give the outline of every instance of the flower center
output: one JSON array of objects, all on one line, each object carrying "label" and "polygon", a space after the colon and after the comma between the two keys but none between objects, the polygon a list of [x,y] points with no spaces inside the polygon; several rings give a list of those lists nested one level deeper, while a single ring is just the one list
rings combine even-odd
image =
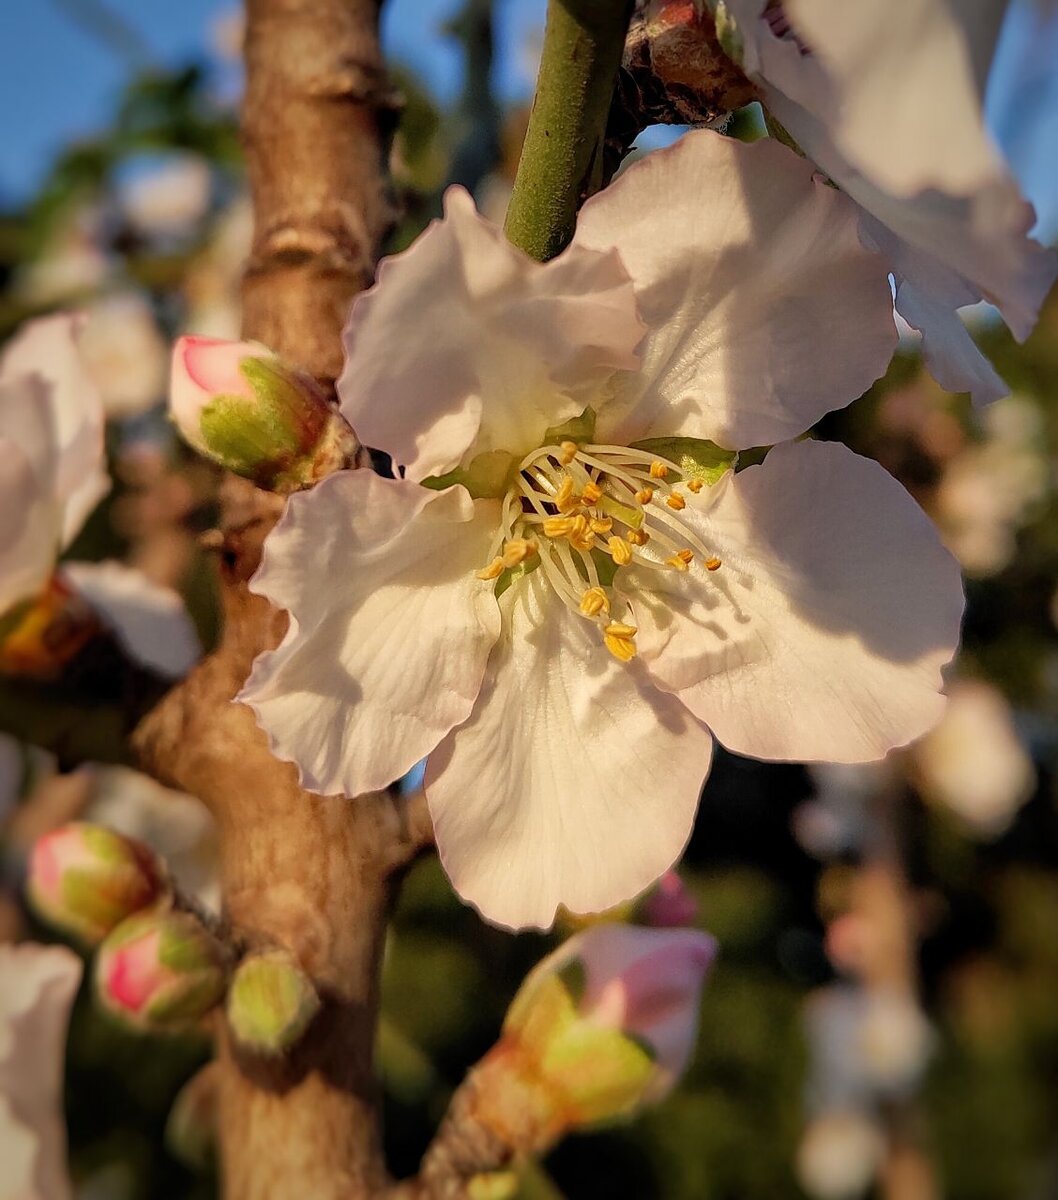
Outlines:
[{"label": "flower center", "polygon": [[628,662],[636,655],[636,628],[628,622],[628,604],[611,586],[618,570],[634,565],[649,570],[686,573],[699,564],[711,573],[722,564],[700,541],[679,514],[687,507],[686,492],[698,493],[704,485],[702,479],[687,478],[674,462],[635,448],[564,441],[535,449],[520,462],[515,481],[504,497],[501,522],[486,565],[476,576],[485,581],[499,580],[540,567],[554,591],[570,609],[599,627],[605,646],[619,661]]}]

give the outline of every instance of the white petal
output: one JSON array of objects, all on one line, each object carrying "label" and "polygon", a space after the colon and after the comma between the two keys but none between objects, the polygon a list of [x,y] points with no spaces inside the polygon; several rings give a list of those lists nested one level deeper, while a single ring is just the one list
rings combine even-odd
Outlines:
[{"label": "white petal", "polygon": [[0,1194],[13,1200],[66,1200],[72,1194],[65,1166],[66,1142],[62,1113],[62,1088],[66,1030],[70,1010],[82,973],[81,959],[62,947],[44,947],[27,943],[20,946],[0,945],[0,1165]]},{"label": "white petal", "polygon": [[139,662],[167,677],[176,678],[186,674],[201,656],[202,648],[194,626],[178,593],[173,589],[154,583],[141,571],[116,561],[64,563],[62,569],[74,588],[112,629],[128,653]]},{"label": "white petal", "polygon": [[64,508],[63,544],[67,546],[111,485],[105,467],[104,444],[105,417],[102,403],[77,348],[75,337],[82,321],[66,313],[29,321],[6,348],[0,362],[0,378],[6,381],[21,375],[39,375],[48,386],[48,404],[53,420],[53,435],[59,453],[56,486]]},{"label": "white petal", "polygon": [[750,146],[709,131],[698,131],[637,163],[582,209],[575,244],[601,249],[616,247],[635,284],[641,314],[650,328],[639,374],[621,377],[617,398],[599,417],[611,439],[622,443],[655,432],[709,438],[730,449],[770,443],[800,434],[827,412],[852,402],[885,370],[897,342],[885,265],[859,243],[855,206],[813,176],[812,167],[780,145],[766,140]]},{"label": "white petal", "polygon": [[910,196],[931,186],[966,195],[993,179],[999,158],[984,126],[978,72],[989,63],[1007,0],[979,0],[939,3],[935,0],[903,0],[895,12],[890,0],[786,0],[785,9],[795,30],[824,66],[832,88],[831,119],[834,140],[848,160],[878,185],[895,194]]},{"label": "white petal", "polygon": [[635,348],[642,336],[632,288],[616,254],[598,254],[574,245],[548,264],[537,264],[507,242],[501,230],[478,215],[468,194],[458,187],[446,192],[444,220],[433,223],[408,250],[382,263],[375,286],[355,301],[345,335],[347,361],[338,385],[343,411],[365,443],[388,451],[413,480],[447,472],[478,453],[496,449],[522,454],[540,443],[544,429],[579,414],[614,368],[636,366]]},{"label": "white petal", "polygon": [[304,786],[318,793],[355,796],[390,784],[428,754],[447,732],[468,716],[479,690],[487,658],[499,631],[499,614],[490,585],[474,577],[487,558],[490,539],[499,524],[499,504],[489,501],[472,502],[462,487],[440,493],[363,470],[338,473],[290,499],[284,516],[266,541],[263,561],[250,587],[290,612],[290,629],[278,649],[260,656],[239,698],[253,708],[277,755],[297,763]]},{"label": "white petal", "polygon": [[941,669],[956,649],[963,603],[957,564],[942,546],[931,522],[887,471],[836,443],[804,442],[776,446],[764,462],[718,484],[709,507],[691,503],[686,512],[703,542],[723,560],[722,568],[706,579],[693,577],[664,605],[634,599],[641,655],[656,679],[676,692],[728,749],[765,759],[848,762],[873,760],[923,734],[943,713]]},{"label": "white petal", "polygon": [[46,387],[38,377],[23,376],[0,380],[0,617],[18,604],[34,597],[43,587],[51,573],[58,555],[63,513],[55,488],[56,455],[46,403]]},{"label": "white petal", "polygon": [[537,571],[510,587],[500,600],[505,625],[472,716],[437,748],[428,761],[425,785],[442,862],[456,890],[488,920],[510,928],[550,926],[560,903],[576,913],[598,912],[636,895],[673,864],[686,843],[711,755],[711,738],[675,698],[654,690],[637,664],[621,665],[606,652],[596,628],[564,607]]}]

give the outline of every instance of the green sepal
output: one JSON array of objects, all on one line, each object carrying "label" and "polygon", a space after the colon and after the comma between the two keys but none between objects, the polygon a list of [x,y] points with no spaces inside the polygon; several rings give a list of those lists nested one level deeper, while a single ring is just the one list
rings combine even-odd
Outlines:
[{"label": "green sepal", "polygon": [[614,517],[633,528],[640,529],[644,519],[644,514],[642,508],[627,506],[608,494],[604,494],[597,504],[607,515]]},{"label": "green sepal", "polygon": [[550,427],[544,431],[542,446],[567,440],[579,443],[591,442],[594,440],[597,414],[592,407],[588,405],[580,415],[558,425]]},{"label": "green sepal", "polygon": [[591,556],[596,566],[600,587],[611,587],[619,567],[611,556],[598,549],[592,549]]},{"label": "green sepal", "polygon": [[717,483],[727,471],[735,469],[738,459],[738,452],[724,449],[709,440],[684,437],[662,437],[647,439],[633,443],[631,448],[643,450],[676,464],[685,478],[696,478],[711,486]]},{"label": "green sepal", "polygon": [[473,499],[500,498],[509,490],[516,458],[507,451],[497,450],[485,452],[476,456],[466,468],[457,468],[440,476],[430,476],[421,481],[422,486],[439,491],[455,485],[463,485]]}]

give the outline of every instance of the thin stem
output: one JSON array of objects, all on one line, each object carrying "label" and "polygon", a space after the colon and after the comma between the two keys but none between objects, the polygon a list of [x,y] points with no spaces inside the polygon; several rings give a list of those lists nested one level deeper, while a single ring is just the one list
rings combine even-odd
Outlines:
[{"label": "thin stem", "polygon": [[599,187],[602,179],[602,150],[609,109],[632,10],[631,0],[549,0],[543,48],[535,98],[504,228],[510,241],[541,262],[556,256],[572,240],[578,206]]}]

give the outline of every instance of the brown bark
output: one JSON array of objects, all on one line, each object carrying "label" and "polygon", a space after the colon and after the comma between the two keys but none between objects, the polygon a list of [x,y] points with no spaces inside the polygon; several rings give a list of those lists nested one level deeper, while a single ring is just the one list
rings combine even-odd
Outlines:
[{"label": "brown bark", "polygon": [[[375,1195],[385,1186],[372,1064],[380,958],[393,869],[427,836],[420,806],[400,811],[389,795],[325,799],[300,790],[294,768],[273,758],[248,709],[232,702],[257,654],[278,642],[286,619],[246,589],[264,538],[281,510],[283,501],[232,478],[226,484],[221,566],[225,624],[221,645],[141,724],[135,741],[144,763],[156,775],[203,798],[220,824],[224,905],[235,934],[249,942],[277,942],[289,948],[314,978],[326,1003],[301,1047],[279,1064],[251,1060],[234,1050],[224,1030],[219,1037],[221,1162],[226,1200],[348,1200]],[[330,386],[341,366],[340,332],[353,294],[368,283],[392,216],[383,173],[394,103],[383,69],[377,40],[378,0],[248,0],[244,129],[247,163],[255,207],[255,241],[244,285],[244,334],[268,344]]]}]

